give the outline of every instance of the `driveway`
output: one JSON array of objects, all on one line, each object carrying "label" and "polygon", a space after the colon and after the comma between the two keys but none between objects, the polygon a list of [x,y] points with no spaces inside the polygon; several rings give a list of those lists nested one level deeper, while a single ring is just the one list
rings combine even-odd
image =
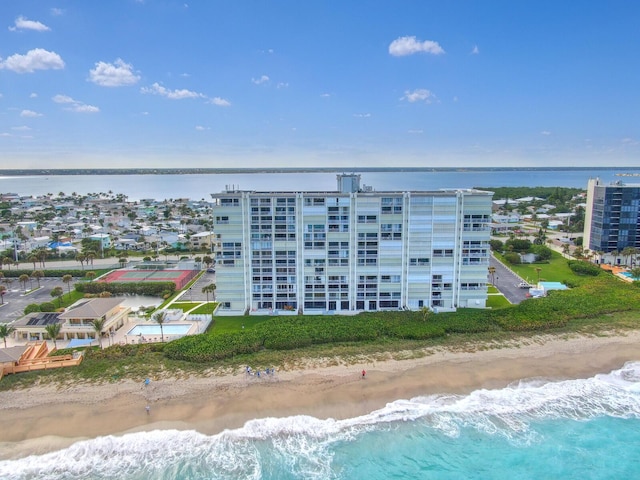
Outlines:
[{"label": "driveway", "polygon": [[528,289],[523,289],[519,288],[519,284],[524,281],[512,271],[506,267],[492,255],[490,258],[490,266],[496,267],[495,278],[495,287],[513,304],[518,304],[527,298]]}]

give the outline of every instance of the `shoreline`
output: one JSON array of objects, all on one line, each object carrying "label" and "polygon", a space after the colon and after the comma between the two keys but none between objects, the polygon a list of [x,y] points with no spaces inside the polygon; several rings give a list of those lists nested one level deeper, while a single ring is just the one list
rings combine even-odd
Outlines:
[{"label": "shoreline", "polygon": [[[302,370],[279,371],[273,376],[251,377],[242,371],[222,376],[198,376],[152,380],[150,384],[125,380],[114,383],[61,385],[49,384],[20,390],[0,392],[0,414],[6,419],[0,432],[0,459],[11,459],[58,450],[83,439],[161,429],[193,430],[210,435],[241,427],[251,419],[307,415],[322,419],[345,419],[367,414],[383,407],[389,402],[433,394],[466,394],[478,389],[501,389],[521,380],[533,379],[560,380],[586,378],[620,368],[628,361],[640,360],[640,329],[605,337],[577,336],[570,337],[540,336],[521,340],[522,345],[479,350],[474,352],[455,352],[442,349],[428,349],[425,357],[405,360],[368,361],[352,365],[326,366],[311,362]],[[364,369],[368,373],[363,381],[360,372]]]}]

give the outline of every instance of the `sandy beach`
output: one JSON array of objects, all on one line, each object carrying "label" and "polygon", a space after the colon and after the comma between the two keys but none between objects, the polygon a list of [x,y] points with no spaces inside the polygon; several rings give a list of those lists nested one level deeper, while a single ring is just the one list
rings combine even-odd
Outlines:
[{"label": "sandy beach", "polygon": [[[278,371],[273,375],[252,376],[242,370],[226,376],[197,376],[181,379],[152,379],[149,385],[128,380],[105,384],[45,385],[22,390],[0,392],[0,413],[4,419],[0,435],[0,459],[15,458],[59,449],[81,439],[152,429],[193,429],[206,434],[214,434],[226,429],[241,427],[247,421],[254,418],[281,417],[303,414],[321,418],[350,418],[376,410],[395,400],[437,393],[465,393],[482,388],[502,388],[523,379],[540,378],[552,380],[586,378],[620,368],[625,362],[640,360],[640,331],[630,331],[622,335],[561,338],[542,336],[524,339],[518,345],[467,352],[430,349],[423,358],[406,360],[368,361],[360,364],[325,366],[320,361],[310,362],[302,369]],[[362,369],[366,369],[366,379],[361,378]]]}]

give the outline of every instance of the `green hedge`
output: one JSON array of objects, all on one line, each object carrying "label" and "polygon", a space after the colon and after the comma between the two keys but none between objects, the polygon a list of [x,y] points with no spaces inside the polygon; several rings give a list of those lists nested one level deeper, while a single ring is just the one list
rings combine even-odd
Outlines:
[{"label": "green hedge", "polygon": [[571,270],[578,275],[598,276],[603,270],[598,266],[588,262],[577,260],[568,260],[568,265]]},{"label": "green hedge", "polygon": [[80,277],[84,277],[87,271],[81,270],[72,269],[64,270],[51,270],[40,268],[35,269],[30,269],[26,270],[22,269],[18,270],[5,269],[1,269],[0,272],[4,274],[4,277],[17,278],[24,274],[30,276],[35,271],[43,271],[46,277],[61,278],[66,275],[70,275],[75,278]]},{"label": "green hedge", "polygon": [[640,310],[640,288],[633,284],[625,284],[610,276],[600,276],[577,288],[564,291],[553,291],[545,298],[529,299],[516,306],[493,310],[467,309],[431,315],[424,321],[421,312],[389,312],[363,313],[353,316],[291,316],[273,317],[246,330],[217,334],[215,328],[205,334],[184,337],[165,345],[164,353],[168,358],[196,362],[210,362],[264,349],[289,350],[318,344],[367,342],[385,338],[396,339],[429,340],[451,334],[460,334],[496,331],[538,331],[549,330],[565,326],[569,320],[594,317],[604,314],[632,310]]},{"label": "green hedge", "polygon": [[174,293],[176,288],[174,282],[90,282],[86,283],[79,283],[74,286],[76,290],[83,293],[94,294],[99,294],[103,292],[109,292],[114,295],[129,294],[155,296],[161,297],[166,295],[170,295]]},{"label": "green hedge", "polygon": [[231,357],[235,355],[255,352],[262,349],[287,350],[321,344],[365,342],[383,338],[425,340],[445,336],[449,325],[452,330],[471,332],[484,331],[490,327],[480,315],[466,321],[449,322],[439,321],[423,321],[421,312],[383,312],[381,313],[364,313],[353,316],[291,316],[275,317],[257,325],[249,330],[231,333],[216,334],[214,329],[211,333],[185,337],[167,344],[165,354],[171,359],[205,362]]}]

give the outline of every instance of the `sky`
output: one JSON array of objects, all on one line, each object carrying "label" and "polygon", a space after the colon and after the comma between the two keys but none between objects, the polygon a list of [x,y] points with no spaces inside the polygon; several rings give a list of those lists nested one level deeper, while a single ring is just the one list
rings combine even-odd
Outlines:
[{"label": "sky", "polygon": [[225,0],[123,0],[93,1],[1,0],[0,5],[0,168],[345,167],[640,166],[640,5],[639,1],[476,0],[454,1]]}]

